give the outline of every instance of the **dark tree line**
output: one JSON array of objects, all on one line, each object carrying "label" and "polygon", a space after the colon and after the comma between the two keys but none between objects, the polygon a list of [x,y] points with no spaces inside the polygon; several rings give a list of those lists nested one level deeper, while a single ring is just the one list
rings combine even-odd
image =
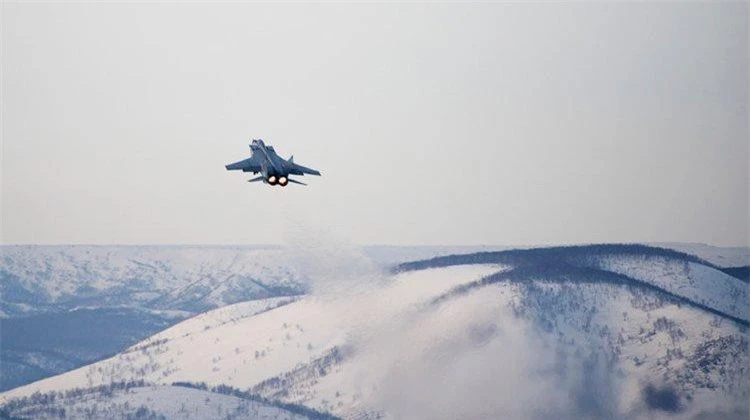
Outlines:
[{"label": "dark tree line", "polygon": [[646,258],[663,258],[697,263],[720,269],[715,265],[693,255],[670,249],[637,244],[599,244],[593,245],[564,246],[528,249],[518,249],[490,252],[481,252],[468,254],[443,256],[430,259],[403,263],[391,268],[394,273],[459,265],[488,264],[503,264],[517,267],[547,265],[556,265],[560,263],[565,263],[573,265],[582,265],[591,263],[591,258],[610,255],[629,256],[634,256]]},{"label": "dark tree line", "polygon": [[620,285],[648,291],[654,293],[666,301],[677,304],[685,304],[732,321],[743,327],[750,327],[750,321],[726,313],[691,299],[676,294],[648,282],[602,269],[576,265],[568,261],[557,259],[546,260],[542,259],[535,265],[524,265],[508,270],[492,274],[476,281],[458,286],[446,293],[433,299],[432,304],[437,304],[454,297],[464,295],[479,288],[492,284],[505,282],[526,283],[533,281],[540,281],[556,283],[588,284],[599,283]]},{"label": "dark tree line", "polygon": [[271,400],[256,394],[238,389],[227,385],[220,385],[213,387],[209,387],[205,382],[195,383],[181,381],[179,382],[173,382],[172,385],[182,387],[218,393],[218,394],[227,395],[275,407],[316,420],[337,420],[339,418],[330,414],[318,411],[303,405],[287,403]]}]

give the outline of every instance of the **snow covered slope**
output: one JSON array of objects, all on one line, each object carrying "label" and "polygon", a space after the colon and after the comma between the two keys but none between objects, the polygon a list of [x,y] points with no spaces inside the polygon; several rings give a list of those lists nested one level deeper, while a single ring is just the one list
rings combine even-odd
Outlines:
[{"label": "snow covered slope", "polygon": [[[205,382],[210,385],[224,384],[244,389],[323,356],[333,348],[346,344],[348,334],[358,333],[345,328],[351,320],[338,318],[329,308],[353,305],[359,300],[370,304],[372,290],[367,286],[360,296],[350,296],[347,302],[330,301],[328,297],[276,298],[240,303],[211,311],[178,324],[135,345],[114,357],[92,365],[34,383],[2,394],[2,400],[34,393],[103,385],[113,382],[141,380],[154,383],[191,382]],[[378,305],[378,318],[396,315],[421,302],[423,298],[434,297],[456,285],[474,280],[499,270],[498,266],[491,265],[420,271],[402,275],[388,288],[376,291],[383,296]]]},{"label": "snow covered slope", "polygon": [[279,247],[110,246],[2,246],[0,251],[0,311],[7,317],[65,310],[81,307],[107,307],[120,306],[200,312],[240,301],[265,297],[299,293],[303,291],[302,281]]},{"label": "snow covered slope", "polygon": [[96,308],[72,310],[60,313],[52,313],[33,316],[0,320],[0,392],[92,363],[117,353],[130,346],[186,318],[185,315],[159,311],[152,311],[135,308]]},{"label": "snow covered slope", "polygon": [[297,410],[291,411],[287,408],[235,395],[229,395],[182,386],[142,386],[107,387],[56,394],[55,398],[51,401],[40,398],[29,398],[23,401],[18,401],[12,409],[13,415],[18,417],[40,419],[81,418],[101,420],[132,419],[208,419],[213,418],[229,420],[236,419],[301,420],[324,417],[315,415],[306,415],[308,410]]},{"label": "snow covered slope", "polygon": [[[307,278],[299,272],[297,261],[290,257],[288,248],[276,246],[0,246],[0,318],[64,311],[80,307],[113,307],[124,306],[151,309],[163,309],[199,312],[246,300],[305,292]],[[454,253],[496,249],[484,247],[399,247],[379,246],[365,248],[361,251],[379,265],[389,265],[410,260]]]},{"label": "snow covered slope", "polygon": [[0,391],[79,367],[112,355],[162,329],[196,313],[238,302],[271,296],[283,296],[301,293],[306,289],[293,267],[278,247],[101,246],[1,246],[0,251],[0,318],[5,318],[0,334],[3,344],[0,350]]},{"label": "snow covered slope", "polygon": [[400,271],[391,275],[345,259],[326,262],[308,273],[313,294],[235,304],[191,318],[143,341],[110,359],[0,394],[0,404],[10,407],[16,398],[47,392],[140,380],[164,386],[182,382],[204,382],[209,386],[227,385],[270,400],[299,404],[346,418],[636,418],[746,418],[750,396],[747,324],[747,283],[737,282],[698,258],[641,246],[582,247],[539,249],[451,256],[402,266]]},{"label": "snow covered slope", "polygon": [[[308,277],[300,268],[300,254],[308,253],[304,247],[249,246],[1,246],[0,251],[0,318],[5,318],[0,334],[0,392],[91,363],[112,355],[164,328],[196,313],[238,302],[272,296],[295,295],[309,290]],[[489,250],[485,247],[373,247],[358,251],[367,255],[377,266],[462,251]],[[78,328],[80,324],[88,325],[85,329]]]},{"label": "snow covered slope", "polygon": [[599,268],[633,278],[645,281],[680,296],[705,305],[732,316],[746,320],[750,320],[750,311],[747,284],[714,268],[698,263],[666,258],[649,258],[647,262],[639,261],[639,257],[611,255],[598,258],[595,264]]},{"label": "snow covered slope", "polygon": [[750,265],[750,247],[720,247],[703,244],[677,243],[664,243],[662,244],[653,244],[656,246],[668,248],[694,255],[720,267],[729,267],[746,266]]},{"label": "snow covered slope", "polygon": [[[303,293],[309,280],[288,248],[273,246],[0,246],[0,318],[66,311],[80,307],[137,307],[143,309],[175,310],[200,312],[238,302],[272,296]],[[371,246],[362,248],[360,252],[379,265],[388,266],[411,260],[424,259],[444,255],[495,251],[510,248],[506,247],[453,247],[449,246],[413,247]],[[720,267],[747,265],[750,254],[746,248],[724,248],[672,243],[670,247],[719,262]]]}]

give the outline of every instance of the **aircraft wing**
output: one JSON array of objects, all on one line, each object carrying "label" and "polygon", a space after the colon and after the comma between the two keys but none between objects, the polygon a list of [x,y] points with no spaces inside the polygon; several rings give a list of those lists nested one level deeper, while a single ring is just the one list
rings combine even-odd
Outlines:
[{"label": "aircraft wing", "polygon": [[320,176],[321,175],[319,171],[309,168],[302,166],[292,162],[288,162],[290,167],[288,169],[290,174],[298,175],[302,175],[307,174]]},{"label": "aircraft wing", "polygon": [[251,156],[250,158],[230,164],[225,166],[227,170],[241,170],[244,172],[252,172],[256,173],[261,171],[261,166],[259,160],[255,156]]}]

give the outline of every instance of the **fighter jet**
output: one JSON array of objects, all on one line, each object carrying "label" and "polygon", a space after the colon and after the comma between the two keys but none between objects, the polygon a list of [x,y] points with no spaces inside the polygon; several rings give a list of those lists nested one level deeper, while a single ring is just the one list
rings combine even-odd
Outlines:
[{"label": "fighter jet", "polygon": [[229,170],[241,170],[245,172],[261,173],[261,176],[248,180],[248,182],[256,182],[260,181],[273,186],[278,185],[284,187],[290,182],[295,184],[308,185],[290,178],[290,175],[303,175],[307,174],[321,176],[320,172],[297,164],[293,162],[293,156],[286,160],[277,155],[273,147],[264,143],[262,139],[253,139],[249,147],[253,153],[250,158],[224,166]]}]

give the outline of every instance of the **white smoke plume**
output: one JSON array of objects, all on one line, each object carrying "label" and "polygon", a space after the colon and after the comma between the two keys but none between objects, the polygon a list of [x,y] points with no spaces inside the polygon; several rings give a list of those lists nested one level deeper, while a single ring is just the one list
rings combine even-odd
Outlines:
[{"label": "white smoke plume", "polygon": [[467,267],[435,270],[436,278],[433,283],[414,284],[390,273],[367,258],[359,248],[335,239],[328,233],[307,231],[304,235],[296,236],[287,251],[309,283],[312,299],[318,300],[328,319],[339,327],[348,344],[346,368],[361,399],[354,411],[376,412],[394,419],[486,419],[671,418],[645,409],[642,404],[633,403],[633,393],[626,390],[641,383],[641,378],[624,378],[610,365],[604,352],[594,346],[575,353],[561,343],[557,335],[543,332],[521,317],[514,315],[511,303],[519,299],[513,286],[483,288],[467,295],[430,305],[429,300],[446,290],[437,273],[474,269]]}]

